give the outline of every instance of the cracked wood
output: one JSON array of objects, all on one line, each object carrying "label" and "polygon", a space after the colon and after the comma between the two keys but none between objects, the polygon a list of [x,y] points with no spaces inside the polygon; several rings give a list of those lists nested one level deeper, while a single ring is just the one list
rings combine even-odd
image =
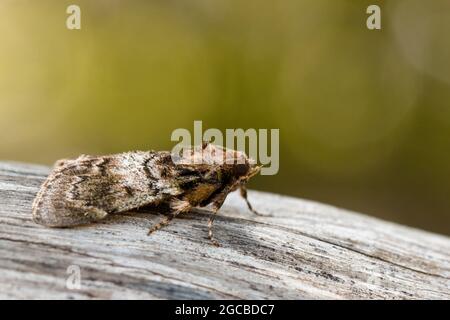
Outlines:
[{"label": "cracked wood", "polygon": [[[231,193],[215,221],[215,234],[222,247],[211,246],[207,236],[208,210],[200,210],[179,216],[172,224],[149,237],[146,233],[149,227],[160,219],[158,212],[138,212],[116,215],[99,223],[71,229],[50,229],[34,223],[31,216],[31,203],[50,169],[42,166],[0,162],[0,298],[87,299],[93,298],[182,299],[267,299],[325,299],[334,298],[367,299],[450,299],[450,238],[384,221],[319,203],[261,192],[250,191],[249,197],[260,212],[271,213],[272,217],[253,216],[238,195]],[[81,287],[78,291],[66,288],[67,268],[72,265],[80,266],[81,273]]]}]

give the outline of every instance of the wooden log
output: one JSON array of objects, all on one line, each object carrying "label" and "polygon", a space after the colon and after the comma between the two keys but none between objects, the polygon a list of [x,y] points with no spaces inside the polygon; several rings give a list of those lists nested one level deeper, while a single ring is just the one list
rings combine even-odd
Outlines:
[{"label": "wooden log", "polygon": [[[207,222],[209,214],[207,210],[196,210],[175,220],[167,227],[147,237],[147,229],[161,218],[156,212],[139,212],[116,215],[100,223],[69,229],[46,228],[33,222],[31,216],[31,205],[37,191],[50,169],[42,166],[0,162],[0,298],[7,299],[127,298],[146,299],[337,299],[450,299],[450,238],[407,227],[310,201],[250,190],[249,198],[260,212],[271,213],[273,217],[261,217],[251,214],[237,194],[230,195],[215,222],[215,235],[222,247],[213,247],[207,238]],[[80,272],[80,288],[76,284],[78,267]]]}]

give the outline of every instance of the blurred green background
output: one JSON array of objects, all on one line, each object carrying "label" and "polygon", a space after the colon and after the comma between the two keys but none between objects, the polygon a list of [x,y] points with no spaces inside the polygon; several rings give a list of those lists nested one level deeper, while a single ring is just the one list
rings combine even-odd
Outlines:
[{"label": "blurred green background", "polygon": [[[401,223],[450,235],[450,2],[445,0],[350,1],[346,0],[292,0],[270,1],[253,0],[65,1],[46,1],[0,0],[0,159],[52,164],[56,159],[86,154],[103,154],[139,149],[170,149],[176,144],[170,141],[170,133],[177,128],[193,129],[193,120],[203,120],[203,128],[280,128],[280,170],[277,176],[259,176],[250,184],[251,188],[312,199],[359,211]],[[366,28],[366,9],[369,4],[379,4],[382,9],[382,31],[371,31]],[[66,28],[66,7],[74,3],[81,7],[82,30],[72,31]]]}]

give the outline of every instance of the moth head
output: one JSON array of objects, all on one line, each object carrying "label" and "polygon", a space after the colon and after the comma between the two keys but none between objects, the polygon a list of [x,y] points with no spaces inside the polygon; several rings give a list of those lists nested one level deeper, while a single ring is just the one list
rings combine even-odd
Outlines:
[{"label": "moth head", "polygon": [[244,152],[231,149],[205,142],[201,145],[185,149],[184,149],[181,157],[177,161],[178,164],[195,166],[197,164],[203,166],[205,165],[216,168],[222,168],[224,172],[230,174],[236,180],[244,180],[246,181],[255,175],[260,172],[261,166],[257,165],[256,161],[248,157]]},{"label": "moth head", "polygon": [[256,164],[256,163],[253,159],[249,158],[248,158],[246,163],[242,164],[236,164],[235,167],[234,172],[235,178],[239,179],[244,185],[251,178],[256,175],[260,172],[262,166]]},{"label": "moth head", "polygon": [[253,159],[248,157],[244,152],[226,149],[226,157],[225,166],[229,167],[235,179],[244,184],[252,177],[259,173],[261,168]]}]

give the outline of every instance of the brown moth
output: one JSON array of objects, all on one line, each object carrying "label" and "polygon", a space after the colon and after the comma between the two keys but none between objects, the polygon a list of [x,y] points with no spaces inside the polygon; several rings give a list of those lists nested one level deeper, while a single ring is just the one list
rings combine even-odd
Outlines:
[{"label": "brown moth", "polygon": [[213,237],[212,226],[215,215],[230,192],[239,188],[250,210],[255,213],[247,199],[246,184],[248,180],[259,172],[261,167],[241,152],[220,147],[209,143],[187,149],[180,155],[175,155],[165,151],[139,151],[103,156],[88,156],[84,155],[72,160],[59,160],[51,173],[41,187],[33,203],[33,218],[35,222],[51,227],[67,227],[94,222],[102,219],[111,214],[124,212],[148,206],[169,205],[171,213],[149,230],[149,234],[165,226],[180,213],[189,211],[192,207],[202,207],[212,204],[213,212],[208,223],[210,240],[217,245]]}]

